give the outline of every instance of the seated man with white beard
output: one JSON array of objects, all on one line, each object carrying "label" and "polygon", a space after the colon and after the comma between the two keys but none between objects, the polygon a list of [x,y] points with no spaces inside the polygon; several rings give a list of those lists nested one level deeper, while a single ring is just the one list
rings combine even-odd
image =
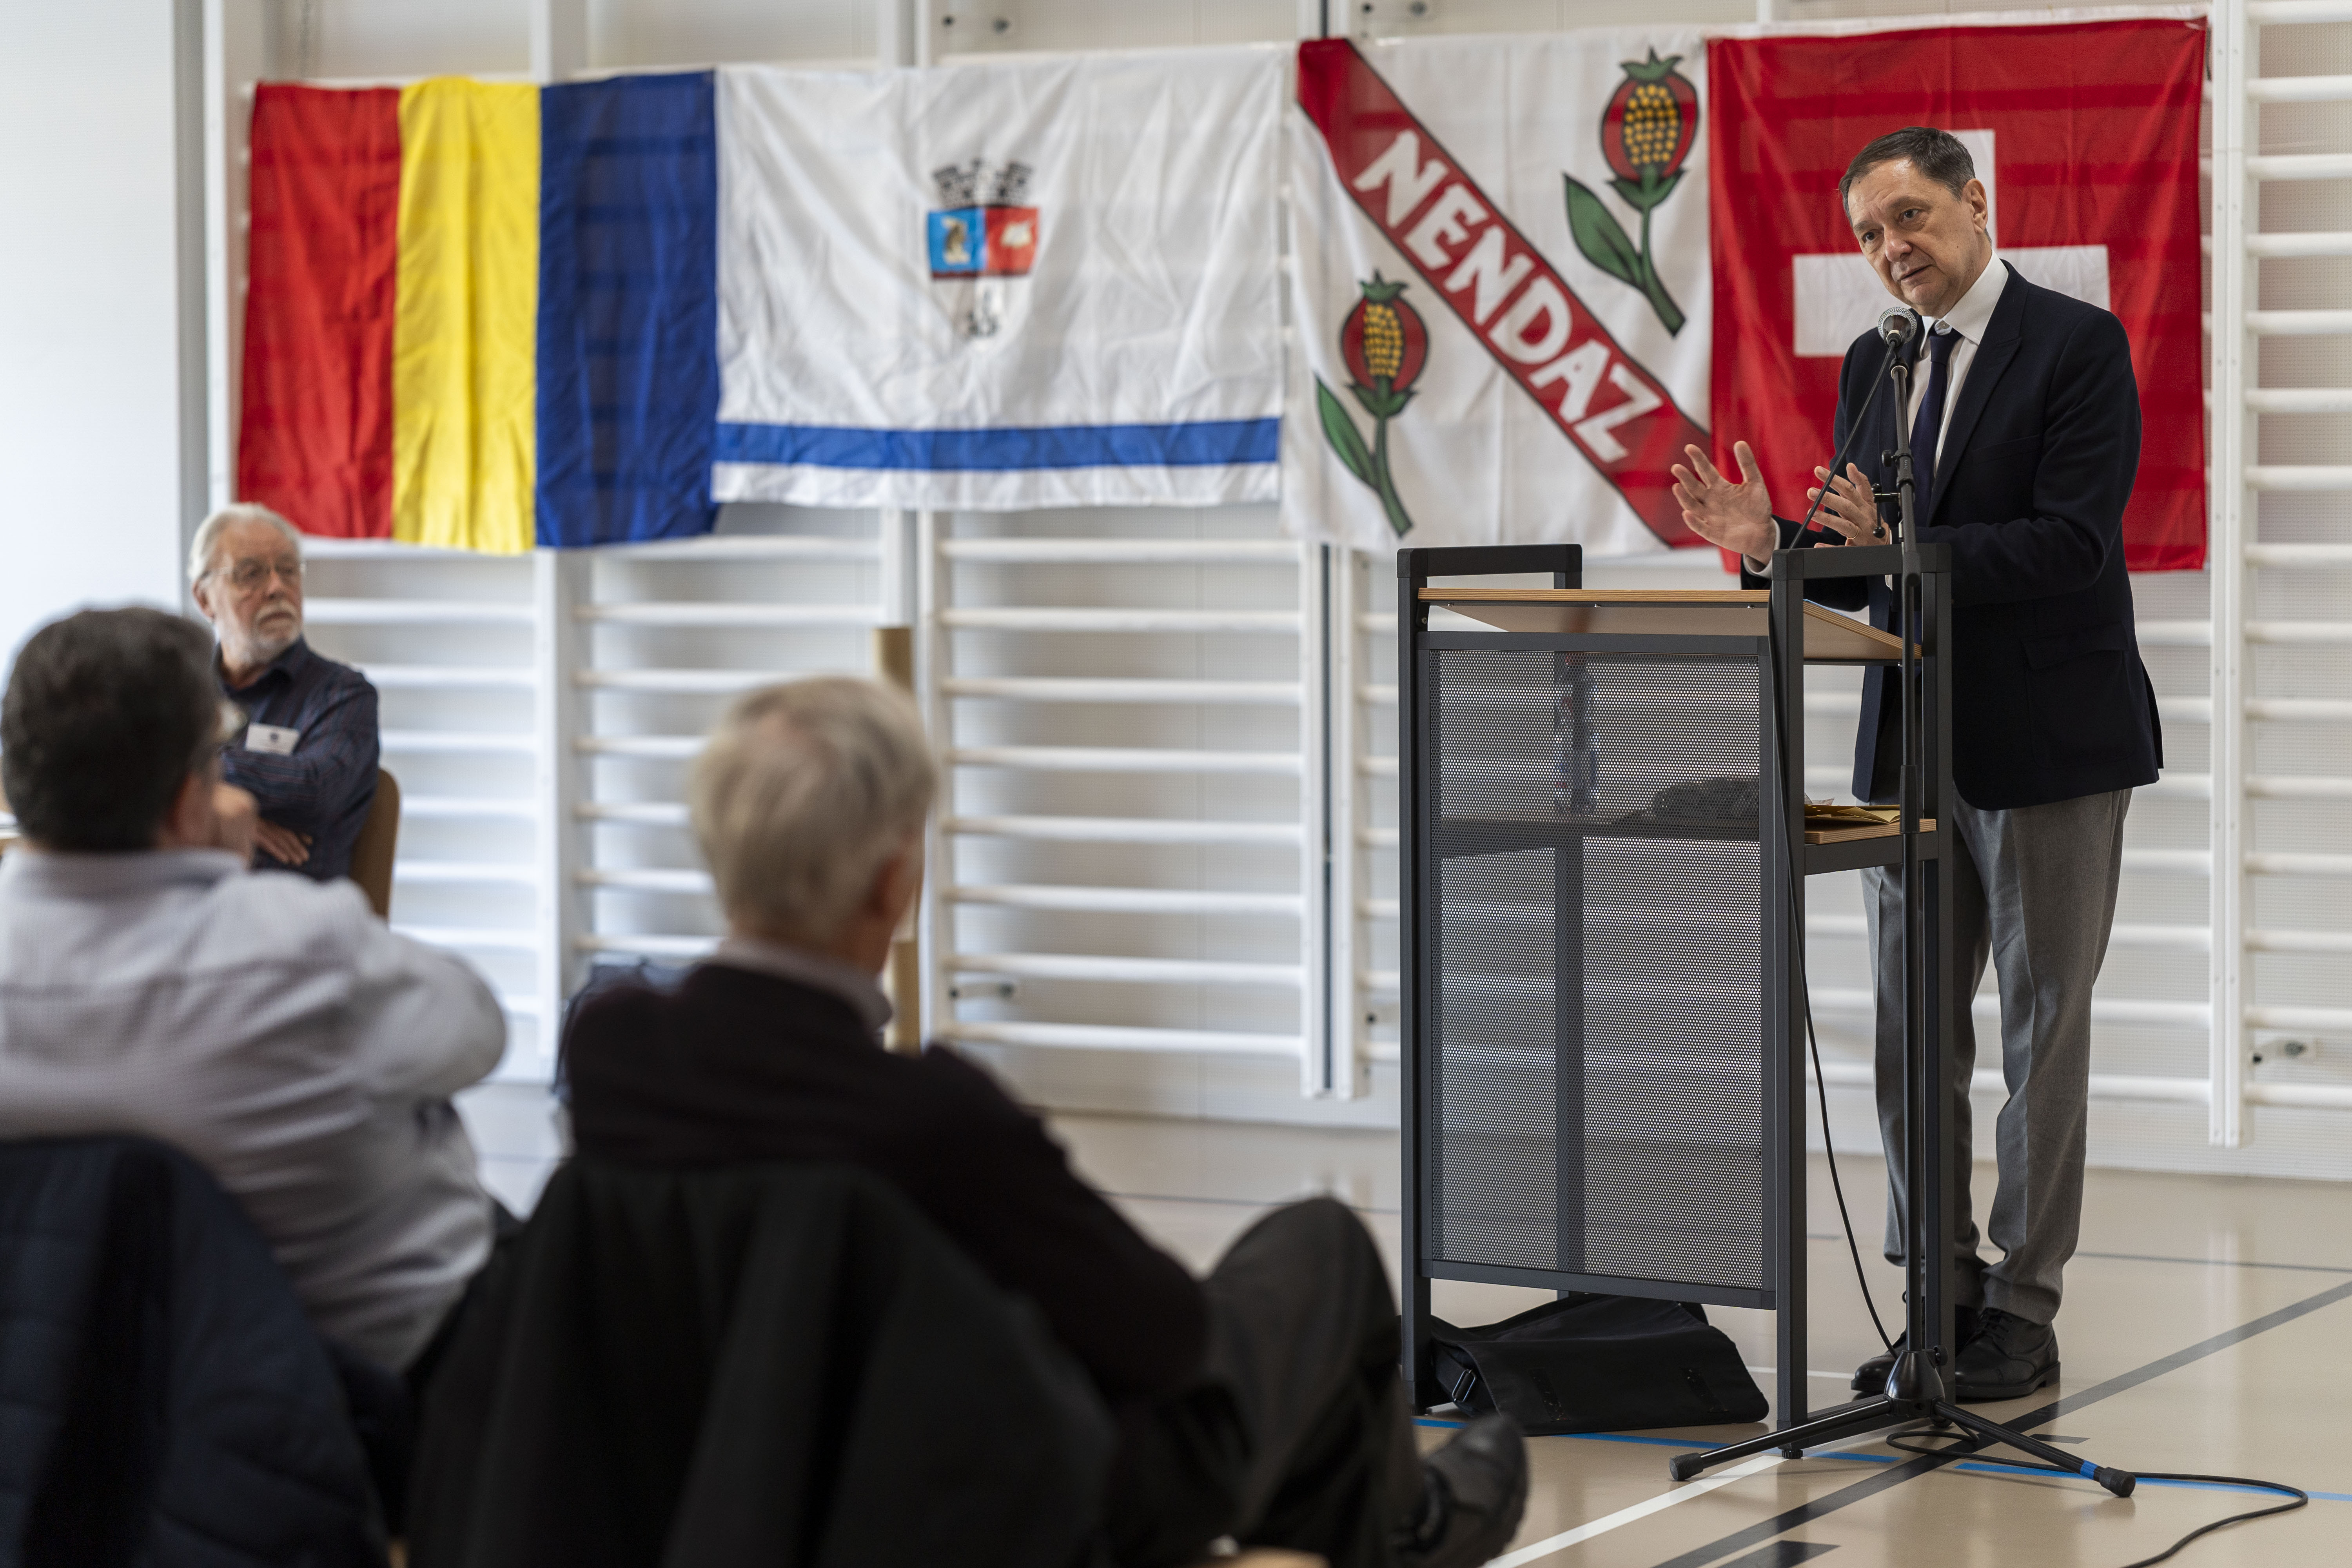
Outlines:
[{"label": "seated man with white beard", "polygon": [[189,567],[194,603],[215,630],[220,686],[249,722],[222,758],[224,778],[255,796],[260,819],[256,834],[255,868],[293,870],[324,882],[348,876],[352,850],[373,801],[379,756],[377,693],[360,671],[317,655],[303,638],[304,564],[299,534],[289,521],[266,507],[240,503],[207,518],[193,540]]}]

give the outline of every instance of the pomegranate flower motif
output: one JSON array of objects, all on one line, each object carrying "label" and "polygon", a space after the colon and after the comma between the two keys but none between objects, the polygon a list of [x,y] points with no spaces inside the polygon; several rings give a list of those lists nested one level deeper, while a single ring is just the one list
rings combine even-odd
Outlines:
[{"label": "pomegranate flower motif", "polygon": [[1660,60],[1653,48],[1645,62],[1622,62],[1626,75],[1603,111],[1603,153],[1617,177],[1642,187],[1642,192],[1625,195],[1630,205],[1654,205],[1664,199],[1695,141],[1698,114],[1695,87],[1675,69],[1680,56]]},{"label": "pomegranate flower motif", "polygon": [[1428,342],[1425,326],[1416,310],[1402,298],[1408,285],[1385,281],[1377,271],[1370,281],[1360,284],[1362,296],[1341,325],[1339,341],[1342,361],[1352,378],[1351,393],[1376,424],[1373,442],[1368,448],[1342,402],[1317,377],[1318,411],[1327,439],[1349,472],[1375,491],[1393,530],[1401,538],[1414,526],[1396,492],[1390,468],[1387,427],[1390,420],[1403,410],[1412,396],[1412,386],[1425,363]]},{"label": "pomegranate flower motif", "polygon": [[1653,47],[1646,60],[1622,62],[1626,76],[1605,107],[1601,126],[1601,149],[1613,175],[1609,187],[1641,216],[1641,238],[1637,247],[1595,192],[1564,174],[1568,214],[1575,243],[1588,261],[1622,281],[1642,290],[1669,333],[1678,333],[1685,318],[1658,277],[1651,248],[1651,215],[1679,185],[1684,164],[1696,140],[1699,114],[1696,87],[1675,69],[1680,56],[1660,59]]},{"label": "pomegranate flower motif", "polygon": [[1424,363],[1427,343],[1425,328],[1417,312],[1401,298],[1407,285],[1383,281],[1376,272],[1373,281],[1361,286],[1363,295],[1341,326],[1339,341],[1343,360],[1355,382],[1353,390],[1369,413],[1381,419],[1401,412]]}]

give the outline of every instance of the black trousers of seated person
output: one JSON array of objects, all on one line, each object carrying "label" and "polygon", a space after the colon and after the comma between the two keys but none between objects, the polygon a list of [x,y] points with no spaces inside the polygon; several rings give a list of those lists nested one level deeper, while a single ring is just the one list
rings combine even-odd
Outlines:
[{"label": "black trousers of seated person", "polygon": [[1357,1215],[1336,1201],[1316,1198],[1265,1215],[1235,1241],[1203,1284],[1210,1304],[1211,1344],[1202,1376],[1191,1388],[1126,1413],[1108,1487],[1105,1517],[1114,1560],[1123,1568],[1162,1568],[1196,1562],[1218,1537],[1322,1554],[1334,1568],[1385,1568],[1393,1561],[1391,1532],[1419,1508],[1423,1478],[1399,1369],[1398,1313],[1376,1246]]},{"label": "black trousers of seated person", "polygon": [[520,1237],[524,1223],[494,1196],[491,1202],[492,1249],[404,1374],[385,1368],[335,1341],[322,1341],[341,1384],[346,1408],[361,1443],[388,1533],[396,1539],[404,1532],[407,1492],[425,1387],[450,1349],[467,1310],[481,1299],[495,1270]]}]

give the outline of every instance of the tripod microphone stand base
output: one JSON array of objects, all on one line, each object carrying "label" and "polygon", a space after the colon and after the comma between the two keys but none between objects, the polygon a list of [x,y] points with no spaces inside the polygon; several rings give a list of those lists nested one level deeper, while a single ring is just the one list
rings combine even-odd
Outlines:
[{"label": "tripod microphone stand base", "polygon": [[1906,1353],[1889,1374],[1887,1393],[1824,1413],[1801,1424],[1710,1450],[1676,1455],[1668,1461],[1673,1480],[1688,1481],[1713,1466],[1778,1448],[1789,1458],[1800,1458],[1804,1449],[1853,1435],[1913,1421],[1960,1427],[1977,1438],[1979,1446],[1994,1443],[2009,1446],[2056,1468],[2092,1479],[2119,1499],[2131,1496],[2137,1481],[2131,1473],[2091,1463],[2026,1434],[1981,1417],[1947,1397],[1943,1374],[1915,1352]]}]

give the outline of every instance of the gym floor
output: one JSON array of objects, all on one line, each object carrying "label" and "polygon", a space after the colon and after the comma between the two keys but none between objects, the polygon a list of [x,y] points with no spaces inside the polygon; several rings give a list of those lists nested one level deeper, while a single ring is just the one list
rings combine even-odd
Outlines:
[{"label": "gym floor", "polygon": [[[1979,1407],[2105,1466],[2277,1479],[2312,1492],[2307,1509],[2222,1530],[2190,1545],[2174,1561],[2196,1568],[2352,1563],[2352,1193],[2334,1184],[2091,1171],[2081,1251],[2070,1267],[2059,1334],[2064,1381],[2028,1400]],[[1665,1474],[1670,1454],[1755,1432],[1753,1427],[1530,1439],[1534,1479],[1527,1518],[1503,1564],[1566,1568],[1780,1568],[1832,1557],[1823,1568],[2119,1566],[2157,1553],[2203,1521],[2284,1500],[2263,1492],[2152,1482],[2117,1500],[2088,1480],[1999,1468],[2000,1450],[1958,1466],[1918,1460],[1867,1437],[1794,1462],[1765,1458],[1754,1474],[1677,1487]],[[1080,1165],[1143,1228],[1199,1269],[1267,1205],[1326,1191],[1358,1207],[1393,1259],[1398,1239],[1398,1156],[1394,1134],[1066,1116],[1055,1122]],[[1816,1158],[1810,1187],[1812,1404],[1843,1402],[1852,1368],[1877,1346],[1856,1289],[1822,1160]],[[1846,1155],[1840,1162],[1880,1310],[1895,1331],[1901,1277],[1875,1253],[1884,1173],[1876,1161]],[[1491,1321],[1549,1299],[1537,1291],[1439,1282],[1436,1312],[1457,1322]],[[1774,1324],[1770,1313],[1711,1308],[1769,1395]],[[1431,1445],[1446,1436],[1442,1415],[1423,1423]]]},{"label": "gym floor", "polygon": [[[1979,1408],[2113,1468],[2263,1477],[2309,1490],[2304,1510],[2232,1527],[2192,1543],[2174,1561],[2196,1568],[2352,1564],[2352,1193],[2336,1184],[2095,1171],[2089,1173],[2082,1248],[2067,1272],[2067,1305],[2057,1324],[2065,1378],[2030,1399]],[[1794,1461],[1761,1458],[1748,1472],[1677,1486],[1665,1474],[1670,1454],[1755,1432],[1756,1427],[1531,1438],[1534,1480],[1527,1517],[1502,1568],[1780,1568],[1832,1557],[1824,1568],[2118,1568],[2155,1554],[2202,1522],[2282,1500],[2261,1491],[2152,1482],[2117,1500],[2087,1480],[2001,1468],[1998,1450],[1958,1465],[1914,1458],[1871,1436]],[[1260,1213],[1294,1198],[1327,1192],[1357,1208],[1393,1260],[1398,1240],[1399,1159],[1394,1133],[1066,1115],[1055,1121],[1081,1170],[1143,1229],[1199,1270]],[[1877,1342],[1858,1297],[1823,1163],[1816,1158],[1810,1187],[1812,1404],[1822,1407],[1849,1398],[1846,1378]],[[543,1091],[495,1087],[465,1097],[490,1183],[512,1206],[527,1210],[556,1152]],[[1894,1328],[1901,1280],[1876,1254],[1883,1173],[1874,1159],[1840,1157],[1875,1298]],[[1488,1322],[1549,1299],[1537,1291],[1440,1282],[1435,1310],[1455,1322]],[[1771,1314],[1710,1309],[1770,1394]],[[1426,1442],[1444,1439],[1444,1414],[1424,1418]],[[1979,1167],[1979,1201],[1991,1191],[1990,1167]]]}]

